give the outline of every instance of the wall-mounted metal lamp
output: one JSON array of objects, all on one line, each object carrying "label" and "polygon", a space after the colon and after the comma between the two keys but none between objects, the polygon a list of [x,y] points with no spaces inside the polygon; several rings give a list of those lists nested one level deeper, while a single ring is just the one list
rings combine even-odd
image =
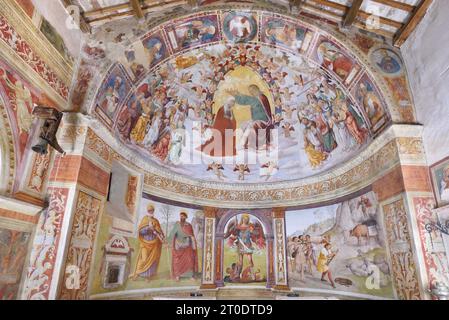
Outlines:
[{"label": "wall-mounted metal lamp", "polygon": [[55,109],[41,106],[36,106],[33,111],[33,116],[39,119],[38,125],[38,129],[39,135],[38,140],[36,144],[32,146],[32,150],[35,152],[43,155],[48,153],[48,145],[64,155],[64,150],[60,146],[56,137],[57,132],[62,119],[63,114]]}]

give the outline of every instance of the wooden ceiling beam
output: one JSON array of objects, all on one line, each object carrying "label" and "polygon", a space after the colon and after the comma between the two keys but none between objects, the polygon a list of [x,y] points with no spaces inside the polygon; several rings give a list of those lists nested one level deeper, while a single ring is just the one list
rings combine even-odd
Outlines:
[{"label": "wooden ceiling beam", "polygon": [[347,13],[343,22],[343,27],[348,27],[352,25],[355,21],[360,11],[361,5],[362,5],[364,0],[353,0],[352,4],[348,12]]},{"label": "wooden ceiling beam", "polygon": [[141,0],[130,0],[130,3],[133,9],[135,15],[138,19],[142,19],[144,16],[144,15],[140,1]]},{"label": "wooden ceiling beam", "polygon": [[415,8],[414,6],[409,4],[392,0],[371,0],[374,2],[381,4],[397,9],[408,12],[412,12]]},{"label": "wooden ceiling beam", "polygon": [[[185,0],[130,0],[127,2],[112,6],[94,10],[84,13],[84,24],[90,28],[106,22],[131,16],[142,17],[147,13],[151,13],[171,7],[179,5],[191,4],[197,1]],[[322,14],[329,17],[337,23],[341,23],[345,26],[353,25],[361,29],[369,29],[363,20],[373,15],[360,10],[364,0],[354,0],[351,7],[335,2],[327,0],[307,0],[303,5],[309,12],[313,11],[312,14],[320,16]],[[396,32],[397,43],[400,43],[402,37],[409,35],[409,30],[415,23],[420,21],[419,17],[425,14],[426,10],[432,1],[425,0],[417,7],[394,0],[370,0],[377,3],[410,13],[410,18],[407,24],[384,17],[378,17],[382,27],[378,30],[370,30],[368,31],[389,37]],[[61,0],[65,2],[72,2],[72,0]],[[388,28],[382,28],[383,25]]]},{"label": "wooden ceiling beam", "polygon": [[[326,10],[321,7],[314,4],[306,3],[303,8],[309,13],[318,18],[324,14],[337,23],[342,23],[344,16],[343,11],[341,15],[340,15],[332,11]],[[389,39],[393,39],[395,32],[393,32],[382,29],[372,30],[374,29],[370,28],[364,23],[356,20],[354,24],[357,28],[385,37]],[[324,2],[328,0],[315,0],[315,3],[319,1]],[[343,5],[338,4],[339,7]],[[346,8],[348,7],[342,6]]]},{"label": "wooden ceiling beam", "polygon": [[[91,25],[98,25],[102,23],[116,19],[127,17],[134,15],[134,11],[129,7],[129,3],[127,3],[127,6],[119,5],[103,9],[103,12],[98,12],[101,10],[92,11],[88,12],[89,20],[88,20]],[[142,8],[143,14],[150,13],[170,8],[174,6],[183,5],[187,4],[186,0],[164,1],[162,4],[159,0],[158,2],[145,0],[145,4]],[[100,13],[107,13],[108,14],[102,14]],[[147,4],[150,3],[150,5]]]},{"label": "wooden ceiling beam", "polygon": [[[91,33],[91,27],[84,17],[82,13],[81,13],[79,18],[80,18],[79,22],[79,26],[82,32],[87,33]],[[69,7],[74,5],[73,1],[71,0],[62,0],[62,2],[63,6],[67,9]]]},{"label": "wooden ceiling beam", "polygon": [[412,13],[408,21],[397,33],[394,38],[394,46],[398,47],[402,46],[424,17],[428,9],[433,2],[433,0],[422,0]]}]

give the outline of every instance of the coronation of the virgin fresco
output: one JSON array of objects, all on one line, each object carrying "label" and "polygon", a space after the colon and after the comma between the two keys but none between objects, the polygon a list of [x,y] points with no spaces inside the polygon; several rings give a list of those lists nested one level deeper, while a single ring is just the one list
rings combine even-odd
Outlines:
[{"label": "coronation of the virgin fresco", "polygon": [[251,12],[222,13],[183,18],[176,23],[167,24],[163,29],[143,36],[123,52],[123,56],[111,68],[97,95],[94,108],[99,118],[126,147],[164,168],[181,175],[200,180],[234,183],[253,183],[297,180],[324,172],[351,158],[365,148],[374,136],[389,123],[389,116],[385,108],[385,103],[372,79],[357,60],[331,39],[316,34],[307,27],[265,13],[261,16]]}]

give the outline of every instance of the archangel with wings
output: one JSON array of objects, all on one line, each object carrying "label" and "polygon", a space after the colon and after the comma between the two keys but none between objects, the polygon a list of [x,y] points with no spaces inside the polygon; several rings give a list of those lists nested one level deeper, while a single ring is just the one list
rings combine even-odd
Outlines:
[{"label": "archangel with wings", "polygon": [[244,262],[244,257],[246,256],[248,260],[250,269],[254,269],[253,254],[258,250],[264,249],[266,245],[266,240],[262,224],[258,220],[254,219],[252,222],[249,214],[243,214],[239,219],[236,215],[235,219],[230,221],[225,232],[225,240],[227,240],[229,245],[237,249],[238,259],[237,267],[238,269],[237,273],[241,274],[244,270],[243,266]]}]

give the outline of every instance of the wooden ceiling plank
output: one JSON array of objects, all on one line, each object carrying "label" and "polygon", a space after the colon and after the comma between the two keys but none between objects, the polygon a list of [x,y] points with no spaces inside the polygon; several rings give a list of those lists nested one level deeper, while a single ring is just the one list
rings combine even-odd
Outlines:
[{"label": "wooden ceiling plank", "polygon": [[361,6],[362,5],[364,0],[353,0],[352,5],[347,13],[343,22],[343,27],[348,27],[352,25],[355,21],[359,13]]},{"label": "wooden ceiling plank", "polygon": [[421,2],[415,9],[411,14],[409,21],[398,31],[394,38],[394,45],[399,48],[405,42],[421,21],[424,17],[428,9],[433,2],[433,0],[422,0]]}]

